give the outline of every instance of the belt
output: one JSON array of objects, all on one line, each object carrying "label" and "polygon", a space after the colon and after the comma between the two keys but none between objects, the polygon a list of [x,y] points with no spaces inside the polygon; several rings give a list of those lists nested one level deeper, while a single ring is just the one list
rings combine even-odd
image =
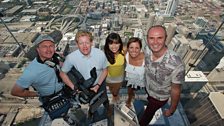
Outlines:
[{"label": "belt", "polygon": [[169,99],[170,98],[163,98],[156,96],[151,96],[151,95],[149,96],[157,100],[161,101],[165,101]]},{"label": "belt", "polygon": [[41,96],[41,99],[44,101],[48,100],[53,97],[55,96],[63,93],[63,92],[62,88],[61,90],[57,92],[50,95],[45,96]]}]

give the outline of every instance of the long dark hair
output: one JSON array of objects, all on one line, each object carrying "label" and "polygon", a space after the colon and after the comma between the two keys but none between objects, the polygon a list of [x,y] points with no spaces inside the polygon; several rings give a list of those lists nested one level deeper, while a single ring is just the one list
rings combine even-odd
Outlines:
[{"label": "long dark hair", "polygon": [[106,41],[104,48],[104,51],[107,58],[110,64],[114,64],[115,62],[115,56],[113,52],[109,49],[109,44],[115,43],[119,43],[120,45],[118,52],[123,55],[123,50],[122,52],[123,48],[123,45],[120,35],[116,33],[111,33],[107,36]]}]

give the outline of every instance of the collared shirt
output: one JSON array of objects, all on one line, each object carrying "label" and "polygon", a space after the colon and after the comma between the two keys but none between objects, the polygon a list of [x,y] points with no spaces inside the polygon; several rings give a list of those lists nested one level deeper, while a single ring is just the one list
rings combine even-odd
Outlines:
[{"label": "collared shirt", "polygon": [[96,67],[97,77],[97,78],[94,84],[98,83],[99,75],[101,75],[102,71],[107,68],[107,59],[104,53],[104,52],[99,49],[95,48],[92,47],[91,50],[90,54],[87,56],[83,55],[80,51],[81,50],[77,50],[71,53],[67,56],[65,61],[61,69],[62,71],[66,73],[70,71],[73,66],[79,71],[86,80],[90,78],[90,72],[93,67]]},{"label": "collared shirt", "polygon": [[52,68],[45,64],[39,63],[36,58],[25,68],[25,69],[23,73],[18,79],[16,82],[16,84],[22,88],[28,88],[31,86],[36,89],[36,90],[40,96],[47,96],[57,92],[61,90],[63,85],[63,83],[59,82],[56,74],[54,68]]}]

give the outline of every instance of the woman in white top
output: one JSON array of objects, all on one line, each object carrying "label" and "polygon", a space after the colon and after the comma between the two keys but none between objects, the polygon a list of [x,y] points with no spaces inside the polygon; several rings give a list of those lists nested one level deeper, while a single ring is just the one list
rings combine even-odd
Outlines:
[{"label": "woman in white top", "polygon": [[145,87],[144,80],[144,54],[141,50],[142,46],[141,40],[139,38],[133,37],[134,38],[130,38],[127,44],[127,52],[125,56],[126,60],[126,66],[125,70],[126,74],[125,80],[127,80],[128,94],[128,98],[126,102],[126,106],[130,108],[131,106],[131,102],[135,95],[134,91],[138,89],[144,88]]}]

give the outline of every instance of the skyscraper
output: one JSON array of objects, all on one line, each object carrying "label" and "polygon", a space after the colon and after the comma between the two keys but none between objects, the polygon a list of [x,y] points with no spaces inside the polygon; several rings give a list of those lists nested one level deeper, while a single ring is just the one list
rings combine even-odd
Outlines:
[{"label": "skyscraper", "polygon": [[208,49],[207,49],[203,52],[202,52],[205,47],[205,46],[202,41],[198,40],[193,40],[189,42],[189,48],[183,58],[183,60],[186,65],[186,71],[190,71],[190,70],[194,69],[195,65],[196,67],[197,65],[201,60],[204,56],[206,52],[207,54]]},{"label": "skyscraper", "polygon": [[190,112],[194,118],[191,122],[191,126],[223,126],[224,122],[224,111],[223,107],[224,103],[224,94],[223,94],[219,92],[211,92],[207,97],[201,100],[197,103],[196,103],[194,107]]},{"label": "skyscraper", "polygon": [[150,12],[149,17],[147,22],[146,33],[148,29],[152,26],[153,26],[155,19],[155,15],[156,17],[155,13],[151,13]]},{"label": "skyscraper", "polygon": [[154,25],[163,25],[164,23],[164,18],[161,16],[157,16],[156,19],[156,23],[155,21]]},{"label": "skyscraper", "polygon": [[25,0],[27,5],[27,6],[31,6],[32,5],[32,1],[30,0]]},{"label": "skyscraper", "polygon": [[208,20],[203,17],[197,17],[197,18],[194,23],[195,25],[201,28],[205,28],[208,23]]},{"label": "skyscraper", "polygon": [[[189,48],[189,42],[182,34],[179,34],[175,35],[170,43],[166,45],[170,48],[168,49],[172,49],[174,51],[183,59],[187,52]],[[168,32],[169,34],[169,31]]]},{"label": "skyscraper", "polygon": [[170,43],[175,34],[177,26],[175,23],[170,23],[167,29],[167,33],[166,44],[167,45]]},{"label": "skyscraper", "polygon": [[165,15],[174,16],[178,3],[178,0],[168,0],[167,2],[167,6],[165,11]]},{"label": "skyscraper", "polygon": [[224,44],[223,42],[218,35],[214,35],[210,33],[203,33],[203,32],[198,34],[197,39],[203,39],[203,43],[205,44],[208,49],[207,53],[205,53],[205,55],[202,59],[198,64],[196,68],[197,70],[206,71],[210,72],[211,71],[217,66],[220,60],[224,55]]},{"label": "skyscraper", "polygon": [[218,65],[209,73],[207,77],[209,80],[209,85],[210,85],[212,86],[214,91],[220,92],[224,92],[224,77],[223,79],[224,71],[224,56],[220,61]]}]

